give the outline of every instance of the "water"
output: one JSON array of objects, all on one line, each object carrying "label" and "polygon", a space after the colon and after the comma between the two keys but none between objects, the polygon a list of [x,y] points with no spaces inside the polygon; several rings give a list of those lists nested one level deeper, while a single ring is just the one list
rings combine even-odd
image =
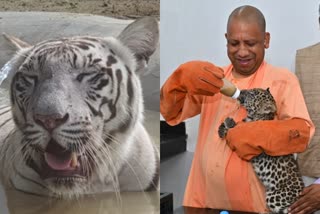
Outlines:
[{"label": "water", "polygon": [[0,106],[4,105],[8,105],[9,103],[9,92],[7,88],[1,85],[6,78],[7,78],[12,65],[12,60],[10,60],[1,68],[0,73]]},{"label": "water", "polygon": [[12,189],[4,191],[6,198],[2,198],[4,194],[0,194],[0,214],[57,214],[55,213],[63,214],[86,214],[90,213],[99,214],[125,214],[129,213],[136,214],[159,214],[160,210],[159,205],[159,192],[129,192],[121,193],[122,205],[119,204],[114,194],[112,193],[108,193],[85,196],[74,200],[63,200],[43,197],[27,194]]},{"label": "water", "polygon": [[6,79],[12,66],[12,60],[9,61],[1,68],[0,73],[0,87],[2,83],[5,79]]},{"label": "water", "polygon": [[9,91],[7,89],[1,88],[0,89],[0,106],[7,105],[9,105],[10,101],[9,103]]}]

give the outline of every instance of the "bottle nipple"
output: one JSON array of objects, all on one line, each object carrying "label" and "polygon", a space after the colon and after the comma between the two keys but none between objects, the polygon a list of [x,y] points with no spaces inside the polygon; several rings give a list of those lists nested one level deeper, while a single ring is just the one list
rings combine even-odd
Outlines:
[{"label": "bottle nipple", "polygon": [[240,90],[233,84],[228,80],[225,78],[221,79],[223,80],[224,84],[222,88],[220,89],[220,93],[221,93],[226,96],[230,97],[234,99],[237,99],[240,94]]}]

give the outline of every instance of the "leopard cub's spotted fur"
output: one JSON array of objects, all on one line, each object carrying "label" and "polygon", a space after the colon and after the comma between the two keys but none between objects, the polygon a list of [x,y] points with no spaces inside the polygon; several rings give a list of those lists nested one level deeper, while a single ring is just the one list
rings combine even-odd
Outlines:
[{"label": "leopard cub's spotted fur", "polygon": [[[266,203],[272,213],[288,213],[288,208],[297,198],[304,187],[303,181],[299,171],[297,163],[293,155],[277,156],[270,156],[264,153],[252,159],[251,162],[257,175],[264,185],[266,189]],[[238,99],[241,105],[247,109],[247,117],[243,120],[246,122],[261,120],[270,120],[274,119],[276,111],[277,110],[275,101],[269,90],[257,89],[252,89],[248,90],[242,90]],[[236,124],[232,118],[226,118],[219,128],[219,135],[222,139],[226,136],[228,129],[233,128]]]}]

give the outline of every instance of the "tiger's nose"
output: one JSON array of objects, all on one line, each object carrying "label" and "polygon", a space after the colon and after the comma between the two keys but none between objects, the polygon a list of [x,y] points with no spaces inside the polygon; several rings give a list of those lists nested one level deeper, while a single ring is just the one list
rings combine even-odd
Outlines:
[{"label": "tiger's nose", "polygon": [[51,133],[51,132],[59,126],[63,124],[68,120],[69,116],[69,114],[68,113],[63,116],[57,114],[49,115],[45,115],[35,114],[34,117],[34,121],[41,126]]}]

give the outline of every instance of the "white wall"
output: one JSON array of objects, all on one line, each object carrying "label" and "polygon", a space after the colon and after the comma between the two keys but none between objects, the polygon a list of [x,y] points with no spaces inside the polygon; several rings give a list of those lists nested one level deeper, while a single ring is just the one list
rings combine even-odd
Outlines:
[{"label": "white wall", "polygon": [[[265,16],[267,25],[267,30],[271,35],[270,47],[266,53],[266,60],[273,65],[286,67],[294,72],[295,56],[296,50],[316,43],[320,40],[318,20],[318,9],[320,1],[316,0],[300,1],[302,0],[284,0],[280,1],[276,0],[261,1],[257,0],[197,0],[161,0],[160,7],[161,22],[160,27],[160,50],[160,84],[161,86],[176,67],[180,64],[187,61],[196,59],[207,60],[221,66],[229,64],[226,51],[226,42],[224,36],[226,28],[227,19],[232,10],[239,6],[246,5],[251,5],[260,9]],[[188,143],[188,150],[193,152],[197,138],[198,116],[187,121],[187,131],[189,136]]]}]

